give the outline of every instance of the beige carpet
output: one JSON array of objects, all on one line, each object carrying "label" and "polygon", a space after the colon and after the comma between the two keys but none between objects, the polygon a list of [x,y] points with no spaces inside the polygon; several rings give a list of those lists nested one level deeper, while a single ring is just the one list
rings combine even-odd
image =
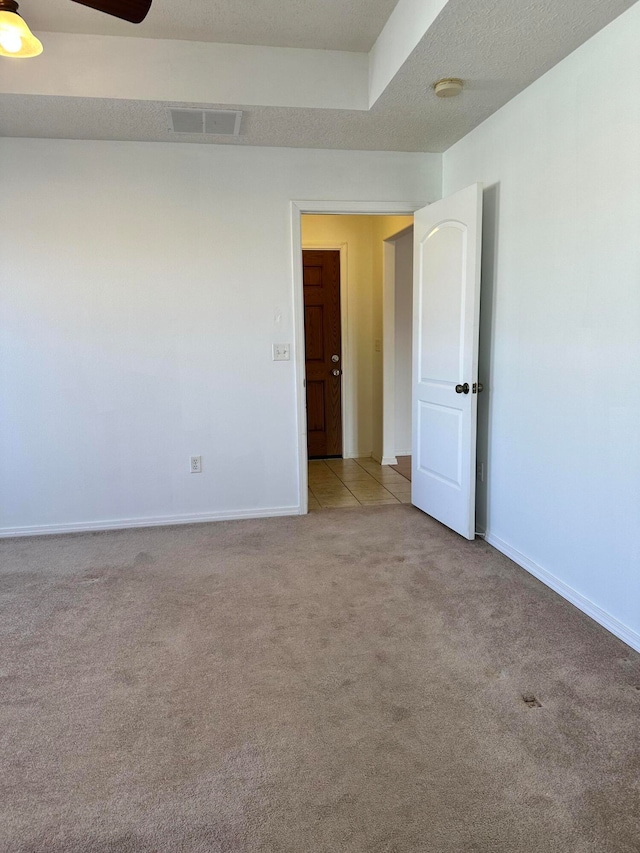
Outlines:
[{"label": "beige carpet", "polygon": [[15,853],[233,852],[334,853],[341,851],[447,853],[623,853],[640,851],[639,656],[485,544],[466,542],[409,506],[322,511],[305,517],[0,542],[0,850]]}]

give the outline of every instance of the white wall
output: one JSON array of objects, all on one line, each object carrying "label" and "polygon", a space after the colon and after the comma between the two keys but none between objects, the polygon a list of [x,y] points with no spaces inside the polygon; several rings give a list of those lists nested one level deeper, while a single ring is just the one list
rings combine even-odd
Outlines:
[{"label": "white wall", "polygon": [[486,493],[480,492],[480,515],[493,542],[532,569],[640,648],[640,314],[640,6],[636,5],[452,148],[444,155],[444,195],[479,180],[486,184],[481,341],[481,376],[486,390],[480,401],[479,458],[487,463]]},{"label": "white wall", "polygon": [[399,237],[395,242],[395,431],[395,455],[410,455],[412,446],[412,361],[413,299],[413,231],[411,230]]},{"label": "white wall", "polygon": [[[295,364],[271,361],[271,343],[293,341],[291,199],[430,201],[441,194],[440,156],[424,155],[136,143],[1,139],[0,144],[1,277],[0,332],[0,530],[9,533],[289,512],[299,510]],[[188,474],[189,455],[203,456],[203,474]]]}]

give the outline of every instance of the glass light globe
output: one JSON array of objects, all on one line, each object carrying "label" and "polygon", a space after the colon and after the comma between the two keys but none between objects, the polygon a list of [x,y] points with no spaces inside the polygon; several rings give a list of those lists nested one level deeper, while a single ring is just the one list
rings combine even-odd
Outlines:
[{"label": "glass light globe", "polygon": [[41,42],[32,34],[24,20],[15,12],[0,8],[0,56],[4,56],[16,58],[25,58],[39,55],[43,49]]}]

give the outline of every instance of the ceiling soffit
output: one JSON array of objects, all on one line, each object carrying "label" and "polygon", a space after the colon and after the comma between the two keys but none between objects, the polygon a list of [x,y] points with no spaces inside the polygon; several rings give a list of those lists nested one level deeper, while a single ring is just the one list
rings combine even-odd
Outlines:
[{"label": "ceiling soffit", "polygon": [[[92,70],[84,75],[70,74],[62,59],[55,73],[36,72],[36,63],[5,63],[0,81],[0,135],[17,136],[227,143],[213,136],[194,139],[169,133],[166,105],[211,108],[236,108],[244,110],[241,136],[231,144],[250,145],[442,152],[634,3],[629,0],[563,0],[562,5],[545,0],[530,0],[524,7],[509,0],[450,0],[396,72],[372,108],[367,110],[367,60],[364,54],[249,48],[245,60],[254,73],[240,74],[228,57],[239,63],[243,51],[229,46],[171,42],[157,43],[156,50],[183,44],[197,56],[191,67],[174,55],[154,60],[185,88],[162,93],[155,90],[128,92],[125,85],[132,76],[137,85],[145,84],[145,62],[133,73],[112,58],[111,74],[105,66],[100,74],[93,37],[104,43],[131,42],[133,47],[150,43],[146,40],[77,36],[78,43],[89,40],[74,63]],[[433,95],[432,82],[447,76],[460,76],[466,83],[461,97],[442,101]],[[218,66],[199,78],[214,81],[217,87],[199,88],[190,80],[202,70],[202,55],[208,51],[218,56]],[[240,75],[247,82],[244,92],[232,89]],[[51,43],[71,37],[54,33]],[[122,88],[114,90],[100,90],[106,84]],[[146,75],[156,86],[158,75]]]},{"label": "ceiling soffit", "polygon": [[191,0],[187,3],[179,3],[172,0],[154,0],[147,18],[132,31],[131,25],[112,17],[64,0],[21,0],[22,9],[33,30],[177,40],[368,52],[373,45],[396,5],[397,0],[295,0],[262,0],[258,3],[242,3],[235,0]]}]

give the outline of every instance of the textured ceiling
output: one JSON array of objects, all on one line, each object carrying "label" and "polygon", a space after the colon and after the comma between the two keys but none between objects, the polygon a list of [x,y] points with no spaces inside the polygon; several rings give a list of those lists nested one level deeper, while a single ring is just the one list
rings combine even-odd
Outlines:
[{"label": "textured ceiling", "polygon": [[261,0],[250,2],[235,0],[154,0],[147,18],[139,25],[132,25],[67,0],[20,0],[20,10],[33,30],[100,34],[287,47],[326,49],[369,52],[398,0]]},{"label": "textured ceiling", "polygon": [[[274,146],[442,152],[635,2],[632,0],[520,0],[451,0],[371,110],[355,111],[261,107],[238,104],[197,104],[245,109],[240,139],[178,135],[168,131],[167,104],[157,102],[12,95],[0,95],[0,135],[10,136],[218,143]],[[459,98],[441,101],[434,96],[430,84],[442,76],[462,76],[466,88]]]},{"label": "textured ceiling", "polygon": [[[465,110],[463,102],[440,102],[428,91],[426,98],[435,101],[428,109],[384,108],[378,104],[370,111],[354,111],[264,107],[221,104],[197,104],[202,108],[240,109],[244,111],[239,138],[172,133],[169,129],[168,106],[163,102],[40,96],[0,95],[0,136],[39,137],[143,141],[236,144],[263,146],[329,148],[360,150],[422,151],[443,151],[454,140],[460,138],[473,126],[472,116],[479,110],[476,102],[472,111]],[[172,106],[195,106],[184,103]],[[473,96],[471,90],[464,97]]]}]

